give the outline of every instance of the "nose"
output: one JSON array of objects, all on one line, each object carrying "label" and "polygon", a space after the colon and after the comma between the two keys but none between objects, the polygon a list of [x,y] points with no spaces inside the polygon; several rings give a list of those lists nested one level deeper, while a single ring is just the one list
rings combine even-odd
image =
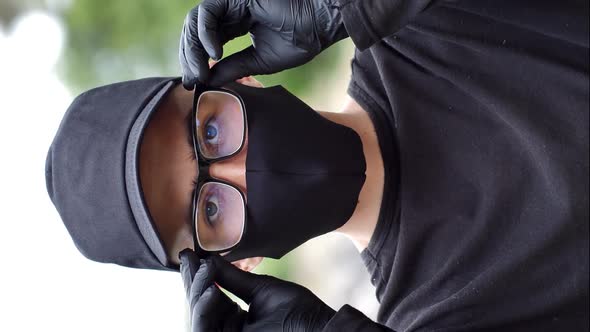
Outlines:
[{"label": "nose", "polygon": [[211,164],[209,168],[209,172],[211,177],[228,182],[236,186],[246,193],[246,176],[245,178],[246,170],[245,159],[246,153],[240,153],[228,159]]}]

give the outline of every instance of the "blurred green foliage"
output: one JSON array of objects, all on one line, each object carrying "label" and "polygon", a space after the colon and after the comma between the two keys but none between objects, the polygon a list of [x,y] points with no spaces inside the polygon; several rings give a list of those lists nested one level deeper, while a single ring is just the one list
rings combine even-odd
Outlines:
[{"label": "blurred green foliage", "polygon": [[93,87],[119,81],[151,76],[170,76],[178,74],[177,55],[178,38],[183,19],[191,5],[190,1],[157,1],[75,0],[62,16],[66,27],[67,37],[67,45],[61,68],[67,83],[75,93]]},{"label": "blurred green foliage", "polygon": [[[196,3],[192,1],[180,0],[172,1],[150,0],[76,0],[61,13],[66,29],[66,52],[60,64],[60,71],[69,88],[76,94],[93,87],[120,81],[152,76],[180,76],[180,68],[178,61],[178,46],[180,34],[185,15]],[[318,88],[313,83],[335,73],[336,66],[342,56],[350,56],[345,44],[339,43],[321,54],[311,62],[303,66],[272,75],[257,77],[266,86],[282,84],[292,92],[303,97],[313,88]],[[274,275],[280,278],[290,280],[290,263],[293,259],[291,254],[280,260],[265,259],[256,272]],[[224,57],[250,45],[250,36],[243,36],[232,41],[224,47]]]},{"label": "blurred green foliage", "polygon": [[[104,0],[76,0],[62,13],[67,33],[67,46],[60,69],[68,85],[75,94],[89,88],[114,82],[152,76],[180,76],[180,67],[178,63],[178,46],[180,33],[185,15],[196,3],[192,1],[181,0],[173,1],[149,0],[136,1]],[[266,85],[282,84],[295,94],[305,94],[311,87],[310,83],[324,76],[333,69],[337,59],[343,54],[341,45],[336,45],[304,66],[272,75],[256,77]],[[249,35],[236,39],[227,44],[224,49],[225,56],[241,50],[250,44]]]}]

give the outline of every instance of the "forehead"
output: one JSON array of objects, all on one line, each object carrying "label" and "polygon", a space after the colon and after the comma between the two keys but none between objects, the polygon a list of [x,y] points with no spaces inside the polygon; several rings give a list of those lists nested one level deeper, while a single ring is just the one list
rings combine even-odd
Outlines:
[{"label": "forehead", "polygon": [[186,215],[190,210],[193,189],[192,182],[196,175],[197,169],[196,162],[192,157],[192,145],[186,141],[187,132],[186,119],[190,113],[192,104],[192,93],[185,90],[179,85],[172,90],[161,103],[148,124],[141,142],[139,167],[141,186],[149,213],[171,259],[176,259],[174,253],[192,245],[192,238],[190,230],[185,221],[191,217]]}]

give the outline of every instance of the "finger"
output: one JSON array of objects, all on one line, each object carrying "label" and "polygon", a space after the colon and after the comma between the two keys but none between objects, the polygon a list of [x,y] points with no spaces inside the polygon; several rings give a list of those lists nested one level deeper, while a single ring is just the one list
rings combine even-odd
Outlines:
[{"label": "finger", "polygon": [[243,271],[237,268],[230,263],[219,256],[214,256],[212,259],[215,271],[215,280],[219,285],[248,303],[250,303],[260,288],[261,289],[265,284],[266,277]]},{"label": "finger", "polygon": [[193,250],[185,249],[179,253],[180,266],[180,270],[181,274],[184,284],[185,290],[188,296],[193,280],[195,275],[200,266],[200,262],[199,258]]},{"label": "finger", "polygon": [[204,1],[198,8],[197,30],[199,38],[204,48],[210,57],[218,61],[222,57],[223,51],[221,39],[218,32],[220,29],[220,23],[227,11],[227,1]]},{"label": "finger", "polygon": [[181,66],[182,76],[182,80],[184,88],[188,90],[192,90],[196,82],[196,73],[193,72],[190,67],[186,55],[186,49],[187,45],[186,32],[187,26],[192,21],[196,20],[197,10],[193,8],[187,15],[184,20],[179,43],[179,61]]},{"label": "finger", "polygon": [[196,82],[196,78],[190,69],[190,68],[186,59],[185,53],[184,42],[184,28],[182,29],[179,45],[179,61],[181,69],[182,75],[182,79],[183,87],[187,90],[192,90]]},{"label": "finger", "polygon": [[219,327],[214,326],[219,320],[213,315],[217,314],[215,310],[218,306],[220,300],[219,295],[215,290],[219,291],[215,285],[213,285],[207,288],[191,312],[191,320],[192,332],[211,331],[219,330]]},{"label": "finger", "polygon": [[211,261],[208,259],[202,260],[200,262],[200,266],[198,270],[195,274],[190,289],[190,294],[191,302],[199,299],[207,288],[213,284],[214,275]]},{"label": "finger", "polygon": [[243,77],[258,74],[266,74],[268,71],[266,65],[258,56],[254,47],[251,46],[237,53],[231,55],[219,61],[216,65],[211,68],[210,79],[209,84],[213,86],[219,86]]},{"label": "finger", "polygon": [[224,325],[228,325],[230,319],[240,310],[237,304],[230,299],[214,285],[210,285],[204,292],[191,314],[191,323],[193,332],[200,331],[221,331]]},{"label": "finger", "polygon": [[203,47],[199,38],[196,23],[196,18],[194,12],[199,9],[196,7],[188,14],[185,20],[181,41],[181,50],[188,69],[187,71],[183,72],[183,76],[186,75],[188,80],[197,80],[203,83],[207,82],[209,75],[209,69],[208,62],[209,56]]}]

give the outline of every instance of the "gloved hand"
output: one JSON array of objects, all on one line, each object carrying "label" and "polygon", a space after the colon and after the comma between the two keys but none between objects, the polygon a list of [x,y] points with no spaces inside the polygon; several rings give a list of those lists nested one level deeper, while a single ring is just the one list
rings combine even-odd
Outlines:
[{"label": "gloved hand", "polygon": [[210,259],[200,259],[195,252],[189,249],[185,249],[179,254],[180,260],[180,270],[184,285],[189,306],[191,329],[192,332],[216,331],[240,331],[246,314],[236,303],[232,301],[216,287],[213,281],[214,272],[212,268],[213,265]]},{"label": "gloved hand", "polygon": [[[239,270],[218,256],[213,256],[201,263],[201,269],[206,269],[218,284],[250,304],[249,311],[243,311],[232,301],[214,285],[208,287],[195,301],[194,309],[191,301],[192,324],[193,332],[202,331],[249,331],[269,332],[273,331],[294,332],[320,332],[336,312],[326,305],[309,290],[301,286],[272,277],[253,274]],[[195,291],[191,296],[199,295]]]},{"label": "gloved hand", "polygon": [[[179,55],[185,88],[191,89],[197,81],[216,86],[250,75],[274,73],[306,63],[322,51],[334,43],[348,36],[339,11],[333,0],[205,0],[189,12],[185,20],[180,42]],[[218,62],[209,72],[208,61],[209,57],[218,60],[222,58],[223,46],[227,41],[250,32],[253,45]]]}]

